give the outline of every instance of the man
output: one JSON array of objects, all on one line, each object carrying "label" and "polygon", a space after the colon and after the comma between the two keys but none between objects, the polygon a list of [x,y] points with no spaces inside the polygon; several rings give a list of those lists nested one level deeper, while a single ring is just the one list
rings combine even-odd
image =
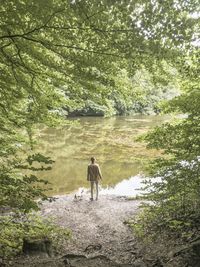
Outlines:
[{"label": "man", "polygon": [[87,180],[90,181],[91,185],[91,196],[90,200],[93,200],[93,195],[94,183],[96,186],[96,200],[98,200],[98,183],[99,179],[102,179],[102,176],[99,165],[96,162],[95,164],[96,159],[93,157],[91,157],[91,164],[88,165],[87,174]]}]

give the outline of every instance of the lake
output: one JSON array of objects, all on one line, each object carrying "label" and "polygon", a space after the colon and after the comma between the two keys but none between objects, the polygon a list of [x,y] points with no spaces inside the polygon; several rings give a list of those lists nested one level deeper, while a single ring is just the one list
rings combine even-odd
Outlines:
[{"label": "lake", "polygon": [[38,150],[46,155],[51,157],[55,162],[52,170],[39,173],[39,177],[48,180],[51,184],[52,190],[47,194],[52,195],[61,195],[79,190],[82,188],[88,188],[89,184],[86,179],[87,164],[89,164],[91,155],[95,157],[101,168],[103,176],[103,180],[101,184],[101,192],[106,194],[129,195],[136,195],[135,189],[139,186],[141,181],[140,174],[144,172],[148,160],[159,156],[159,152],[155,150],[146,150],[145,144],[137,142],[136,139],[139,135],[146,132],[153,127],[160,124],[169,118],[161,116],[152,116],[138,115],[136,116],[123,116],[107,118],[99,117],[91,117],[71,118],[72,125],[57,129],[51,128],[44,128],[40,129],[37,138],[39,142]]}]

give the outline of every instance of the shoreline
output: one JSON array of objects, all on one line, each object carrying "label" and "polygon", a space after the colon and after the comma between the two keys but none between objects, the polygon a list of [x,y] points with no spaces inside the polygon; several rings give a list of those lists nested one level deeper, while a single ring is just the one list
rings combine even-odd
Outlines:
[{"label": "shoreline", "polygon": [[[143,185],[142,180],[143,182],[144,178],[140,173],[137,175],[131,176],[122,180],[113,186],[102,186],[100,182],[99,187],[99,196],[105,196],[122,197],[129,198],[140,197],[143,192],[144,194],[144,190],[142,189]],[[85,196],[90,194],[90,185],[88,181],[88,186],[86,187],[83,186],[79,188],[69,192],[60,193],[47,196],[50,198],[60,198],[68,196],[75,196],[75,195],[79,198],[81,198]],[[146,180],[149,177],[145,177]]]}]

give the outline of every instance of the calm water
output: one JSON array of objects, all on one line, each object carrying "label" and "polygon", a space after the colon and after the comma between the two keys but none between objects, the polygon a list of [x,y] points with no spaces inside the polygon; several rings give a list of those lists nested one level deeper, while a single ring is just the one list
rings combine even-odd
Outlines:
[{"label": "calm water", "polygon": [[86,180],[86,172],[90,157],[95,156],[101,168],[103,176],[101,187],[102,192],[123,195],[134,195],[135,189],[140,183],[139,173],[143,171],[148,159],[154,157],[160,156],[157,151],[150,151],[146,149],[144,144],[136,142],[136,137],[156,125],[160,125],[166,118],[159,116],[129,116],[127,117],[114,117],[110,118],[92,117],[85,117],[77,119],[70,119],[74,122],[78,121],[79,123],[59,129],[47,128],[41,129],[38,135],[39,143],[39,150],[49,156],[56,161],[51,171],[42,172],[39,174],[41,178],[44,178],[51,182],[52,190],[49,195],[56,195],[68,193],[78,190],[80,188],[88,188],[89,184]]}]

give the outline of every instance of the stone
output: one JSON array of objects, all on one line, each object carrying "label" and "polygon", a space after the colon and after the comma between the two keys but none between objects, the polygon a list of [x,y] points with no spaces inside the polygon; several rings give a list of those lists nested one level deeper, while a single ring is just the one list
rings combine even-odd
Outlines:
[{"label": "stone", "polygon": [[51,257],[53,254],[52,243],[53,242],[48,239],[42,239],[32,240],[24,239],[23,242],[23,246],[22,250],[24,254],[31,256],[32,255]]}]

